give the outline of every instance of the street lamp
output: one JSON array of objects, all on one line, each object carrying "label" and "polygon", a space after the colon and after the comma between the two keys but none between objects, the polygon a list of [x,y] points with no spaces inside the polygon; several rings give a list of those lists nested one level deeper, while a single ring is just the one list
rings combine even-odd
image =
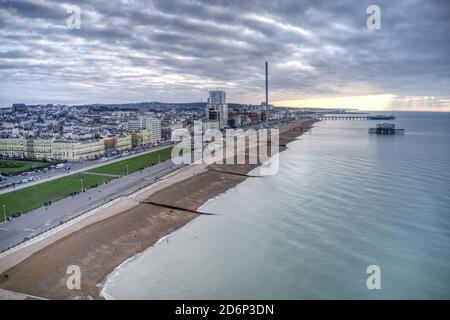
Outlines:
[{"label": "street lamp", "polygon": [[83,191],[83,179],[84,178],[80,177],[81,191],[82,193]]},{"label": "street lamp", "polygon": [[4,222],[6,222],[6,208],[5,204],[3,204],[3,208],[4,218]]},{"label": "street lamp", "polygon": [[126,175],[130,174],[129,173],[129,166],[130,165],[126,164]]}]

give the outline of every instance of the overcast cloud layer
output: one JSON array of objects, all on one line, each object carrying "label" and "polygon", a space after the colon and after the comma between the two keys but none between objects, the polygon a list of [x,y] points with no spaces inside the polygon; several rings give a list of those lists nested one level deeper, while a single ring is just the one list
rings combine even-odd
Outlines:
[{"label": "overcast cloud layer", "polygon": [[[278,101],[333,97],[369,95],[390,95],[394,109],[416,100],[425,107],[450,109],[450,57],[450,1],[424,1],[402,0],[390,1],[246,0],[232,1],[156,0],[152,1],[86,0],[69,2],[63,1],[16,1],[0,0],[0,106],[5,107],[14,102],[37,103],[111,103],[149,101],[182,102],[206,100],[208,89],[226,89],[230,101],[258,103],[264,99],[264,60],[270,60],[271,86],[271,101]],[[375,3],[381,7],[381,30],[368,30],[366,26],[367,6]],[[81,7],[81,29],[68,29],[65,23],[70,14],[66,11],[71,4]]]}]

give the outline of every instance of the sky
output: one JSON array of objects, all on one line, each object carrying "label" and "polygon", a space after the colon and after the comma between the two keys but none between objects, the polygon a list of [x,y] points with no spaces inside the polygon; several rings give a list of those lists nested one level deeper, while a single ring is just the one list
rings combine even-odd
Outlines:
[{"label": "sky", "polygon": [[[228,102],[259,104],[264,98],[264,61],[269,61],[270,85],[270,102],[278,106],[359,108],[365,110],[401,110],[450,111],[450,0],[404,0],[386,1],[344,0],[332,1],[310,0],[213,0],[205,1],[183,0],[154,0],[142,1],[124,0],[86,1],[0,0],[0,107],[8,107],[13,103],[42,104],[51,103],[74,104],[139,102],[144,101],[183,102],[206,101],[209,90],[226,90]],[[368,5],[377,4],[380,10],[380,29],[369,29],[366,22],[373,12],[367,13]],[[78,7],[80,13],[78,21],[75,13]]]}]

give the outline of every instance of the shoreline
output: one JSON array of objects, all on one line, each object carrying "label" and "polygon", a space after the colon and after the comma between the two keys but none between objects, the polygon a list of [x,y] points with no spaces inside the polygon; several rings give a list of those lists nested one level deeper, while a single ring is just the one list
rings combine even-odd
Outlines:
[{"label": "shoreline", "polygon": [[99,298],[106,300],[117,300],[113,297],[108,295],[105,291],[108,286],[108,281],[116,275],[116,274],[121,272],[124,266],[137,259],[151,250],[152,250],[158,245],[166,239],[170,238],[173,235],[177,234],[181,229],[188,227],[192,223],[196,221],[201,216],[198,216],[188,222],[184,225],[170,233],[167,234],[162,237],[151,246],[147,248],[133,256],[130,257],[124,261],[110,272],[107,276],[101,283],[97,284],[97,286],[99,289]]},{"label": "shoreline", "polygon": [[[168,204],[190,210],[197,211],[207,202],[248,179],[241,174],[247,174],[260,165],[256,164],[237,165],[231,164],[213,164],[215,165],[191,166],[186,170],[180,169],[158,187],[141,191],[126,200],[135,202],[132,207],[130,203],[118,212],[111,215],[106,214],[105,218],[88,224],[41,248],[22,261],[7,270],[8,279],[2,276],[0,280],[0,288],[52,299],[102,299],[101,292],[109,277],[123,264],[155,246],[163,238],[175,232],[200,215],[193,212],[140,203],[136,199],[142,197],[157,203]],[[316,121],[312,119],[301,119],[280,129],[280,152],[286,149],[286,145],[311,128]],[[67,275],[66,270],[69,265],[78,265],[82,273],[80,290],[68,290],[66,286]],[[217,169],[226,169],[222,173]]]}]

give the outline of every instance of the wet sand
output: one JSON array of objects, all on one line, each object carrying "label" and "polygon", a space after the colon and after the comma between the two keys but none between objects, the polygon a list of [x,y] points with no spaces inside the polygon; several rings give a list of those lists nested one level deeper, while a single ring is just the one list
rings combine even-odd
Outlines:
[{"label": "wet sand", "polygon": [[[2,274],[0,280],[0,287],[4,289],[50,299],[101,299],[99,285],[120,263],[155,244],[159,239],[181,227],[199,215],[195,211],[208,200],[235,186],[246,179],[245,175],[258,165],[214,164],[203,170],[192,171],[192,175],[151,193],[147,196],[145,192],[135,197],[129,197],[126,201],[135,201],[136,205],[113,215],[74,231],[40,249]],[[287,143],[295,139],[310,128],[315,120],[303,120],[280,129],[280,150],[282,151]],[[69,265],[78,265],[81,271],[81,289],[68,290],[66,283],[69,276],[66,272]],[[170,208],[144,203],[140,203],[138,199],[171,206]],[[191,211],[176,209],[172,207],[184,208]]]}]

